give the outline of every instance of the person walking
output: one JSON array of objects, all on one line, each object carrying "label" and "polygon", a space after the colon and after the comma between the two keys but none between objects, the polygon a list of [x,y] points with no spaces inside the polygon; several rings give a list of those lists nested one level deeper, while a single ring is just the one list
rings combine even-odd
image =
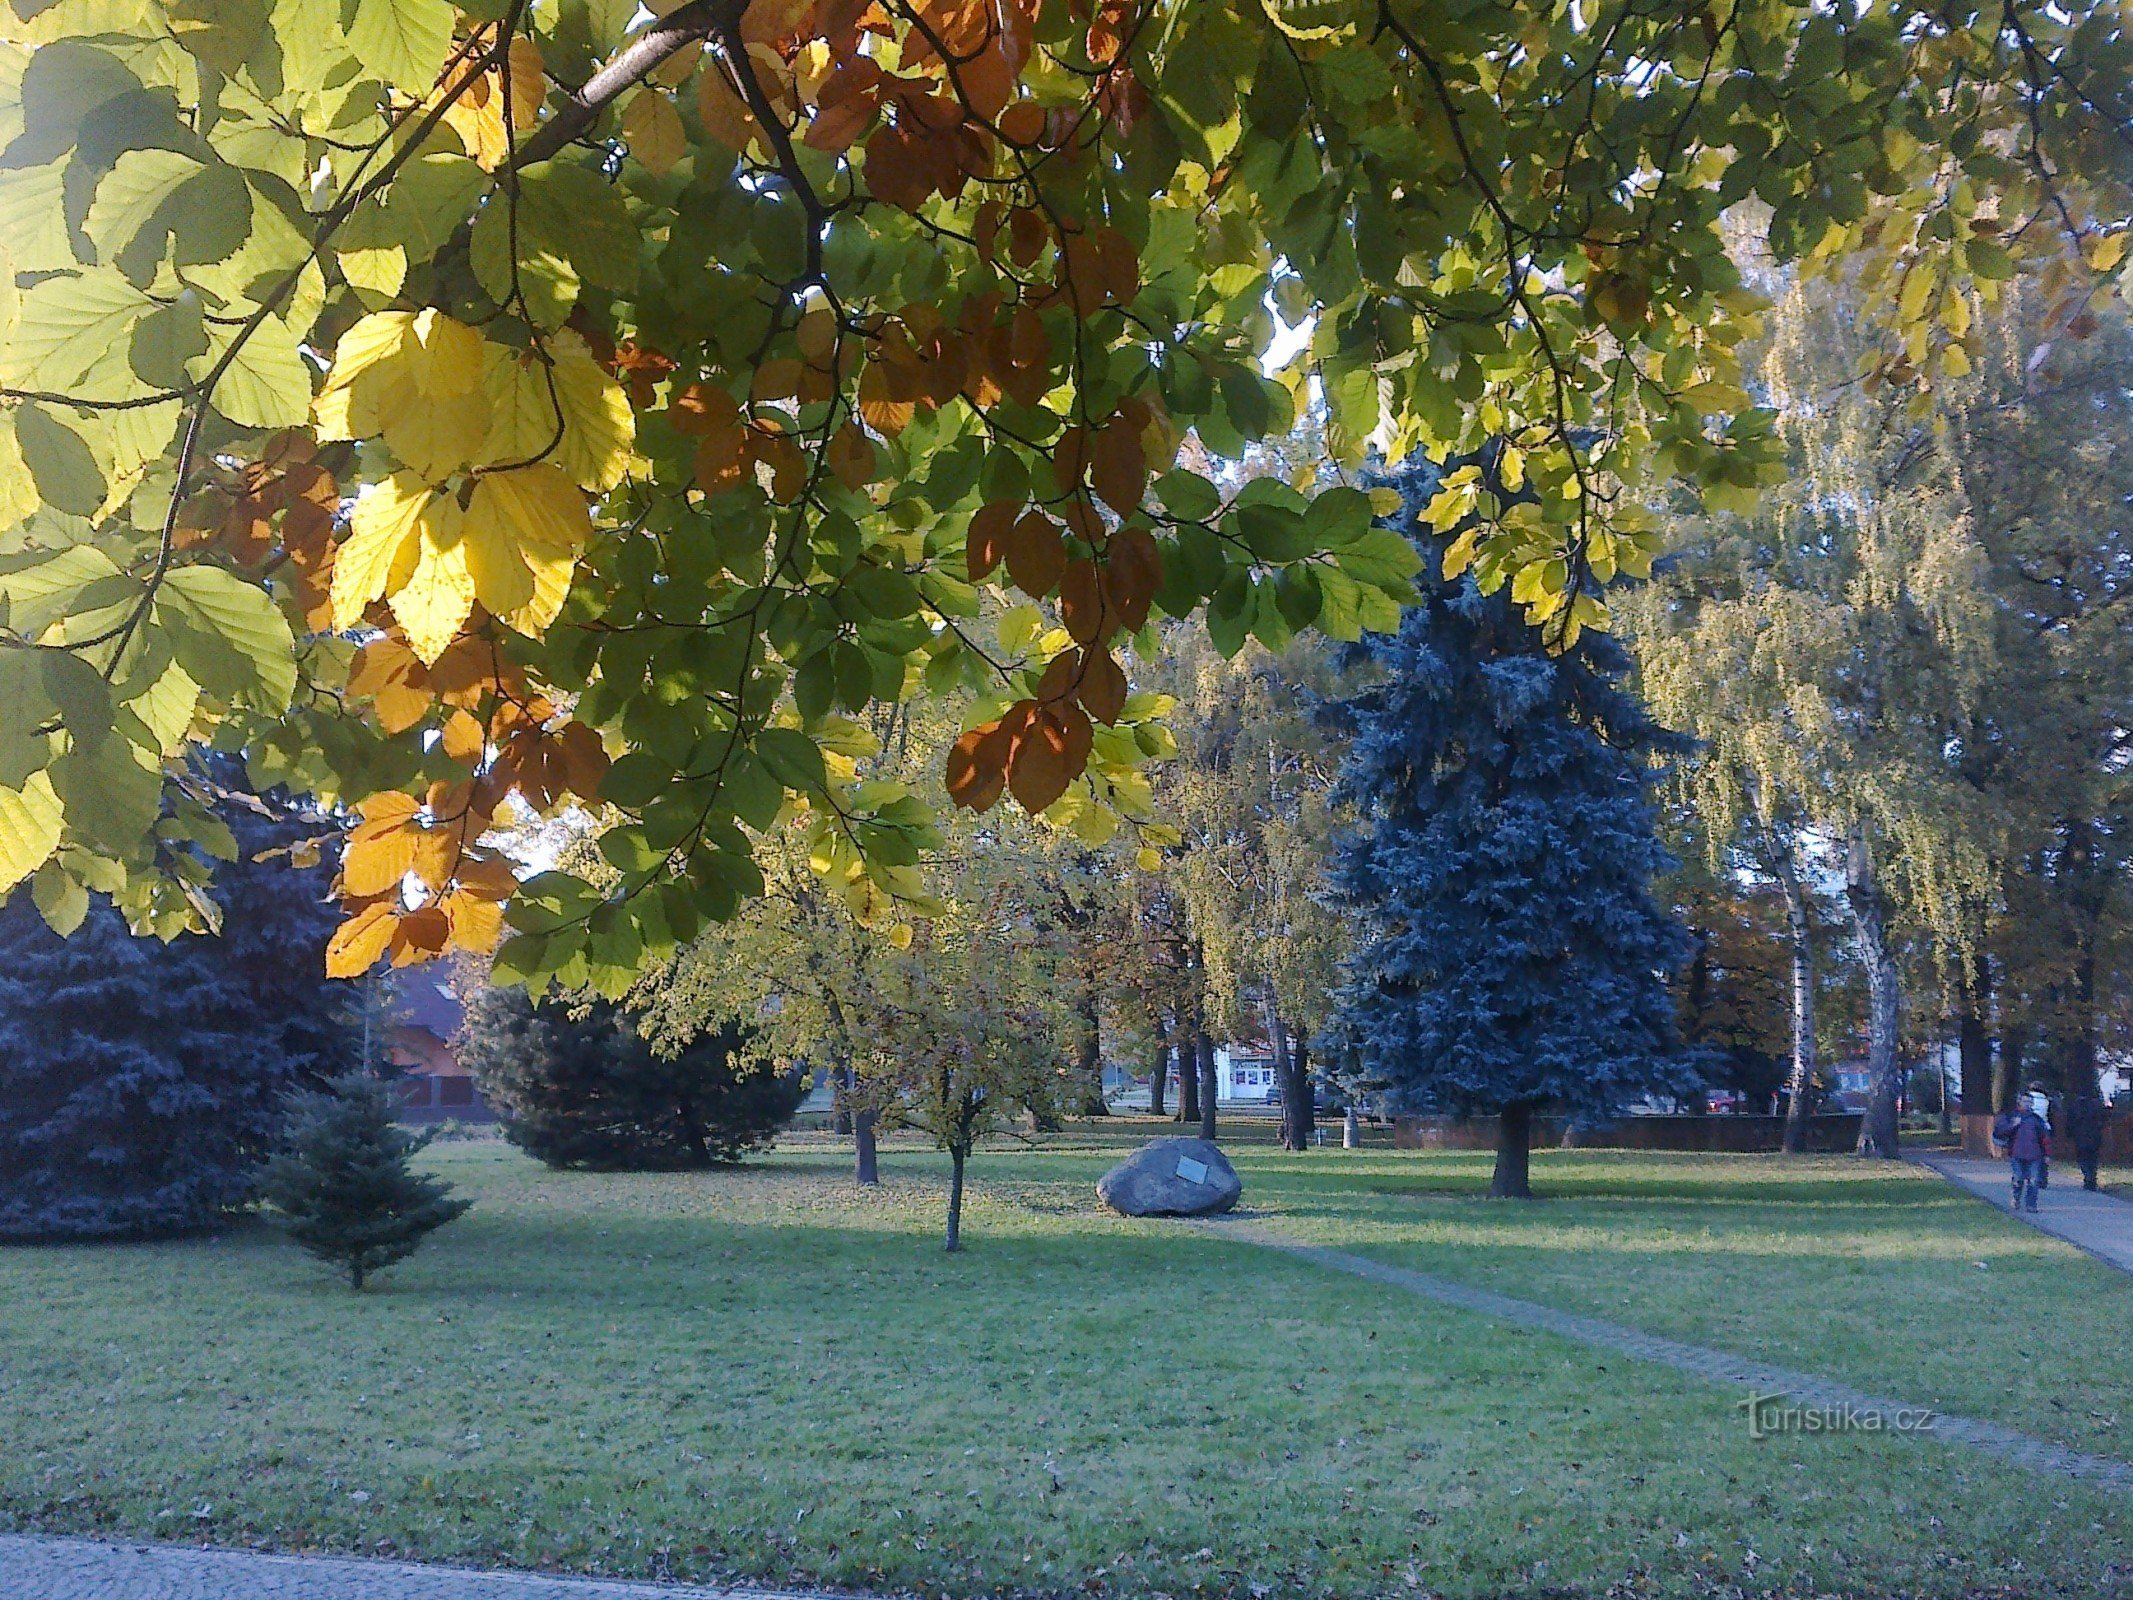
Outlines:
[{"label": "person walking", "polygon": [[2083,1189],[2090,1191],[2098,1190],[2098,1166],[2107,1115],[2101,1100],[2093,1090],[2084,1090],[2071,1101],[2066,1111],[2066,1127],[2083,1179]]},{"label": "person walking", "polygon": [[1993,1129],[1994,1141],[2008,1149],[2012,1193],[2011,1210],[2039,1211],[2038,1196],[2045,1180],[2045,1165],[2049,1158],[2050,1124],[2039,1107],[2046,1102],[2041,1088],[2035,1086],[1997,1119]]}]

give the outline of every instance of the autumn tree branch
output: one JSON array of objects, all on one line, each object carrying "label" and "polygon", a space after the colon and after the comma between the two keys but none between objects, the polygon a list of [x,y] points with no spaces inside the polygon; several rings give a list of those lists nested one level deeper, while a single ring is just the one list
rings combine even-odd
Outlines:
[{"label": "autumn tree branch", "polygon": [[715,33],[737,28],[748,0],[689,0],[620,51],[568,98],[568,103],[519,146],[513,165],[519,169],[550,159],[589,130],[606,107],[691,43],[702,43]]}]

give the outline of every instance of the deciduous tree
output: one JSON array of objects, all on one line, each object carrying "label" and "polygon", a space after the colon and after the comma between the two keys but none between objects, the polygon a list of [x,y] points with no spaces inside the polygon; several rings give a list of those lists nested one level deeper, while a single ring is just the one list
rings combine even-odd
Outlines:
[{"label": "deciduous tree", "polygon": [[[1455,482],[1434,520],[1467,529],[1452,551],[1564,645],[1606,615],[1595,587],[1656,549],[1624,489],[1659,474],[1741,497],[1778,459],[1732,355],[1757,318],[1724,248],[1723,219],[1754,204],[1780,257],[1856,273],[1885,317],[1874,370],[1904,385],[1970,365],[1955,305],[2071,243],[2083,265],[2058,291],[2070,318],[2118,272],[2127,211],[2127,38],[2115,10],[1749,0],[1714,8],[1372,0],[1270,9],[1215,0],[690,0],[661,14],[585,1],[19,1],[0,18],[6,255],[0,274],[0,889],[49,864],[146,919],[187,914],[161,792],[190,742],[245,749],[255,776],[361,809],[344,865],[337,973],[497,940],[504,977],[622,991],[651,962],[760,890],[755,840],[790,798],[810,810],[826,879],[857,870],[893,900],[932,823],[873,802],[824,761],[832,717],[915,691],[980,696],[946,765],[954,803],[1132,807],[1121,651],[1154,648],[1151,619],[1205,614],[1220,638],[1281,620],[1346,637],[1394,623],[1416,556],[1371,528],[1362,497],[1256,483],[1233,495],[1174,463],[1188,434],[1225,459],[1286,425],[1307,382],[1325,393],[1336,454],[1463,451],[1497,437],[1526,496]],[[515,802],[543,813],[578,799],[615,808],[616,877],[516,876],[481,836]],[[1016,590],[1047,622],[1000,635],[987,594]],[[1262,371],[1278,317],[1310,334],[1280,371]]]}]

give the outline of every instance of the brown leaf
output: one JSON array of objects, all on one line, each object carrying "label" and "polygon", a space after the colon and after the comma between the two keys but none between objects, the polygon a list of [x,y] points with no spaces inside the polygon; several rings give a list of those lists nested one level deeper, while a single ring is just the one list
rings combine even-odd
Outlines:
[{"label": "brown leaf", "polygon": [[968,576],[972,583],[983,581],[996,567],[1003,557],[1021,507],[1013,503],[997,500],[982,506],[972,518],[966,538],[966,557]]},{"label": "brown leaf", "polygon": [[1015,586],[1034,598],[1045,596],[1058,582],[1068,563],[1062,532],[1058,524],[1034,509],[1018,520],[1006,542],[1005,557],[1009,575]]},{"label": "brown leaf", "polygon": [[1088,448],[1091,481],[1098,496],[1120,516],[1129,515],[1140,507],[1147,481],[1147,469],[1140,433],[1125,416],[1114,416],[1101,428]]},{"label": "brown leaf", "polygon": [[970,729],[960,737],[950,751],[946,765],[946,787],[954,805],[982,813],[996,803],[1004,788],[1009,744],[1003,721],[992,721]]},{"label": "brown leaf", "polygon": [[706,432],[698,444],[693,463],[694,481],[705,494],[713,495],[733,490],[751,479],[752,463],[750,430],[735,420]]},{"label": "brown leaf", "polygon": [[1116,627],[1118,618],[1109,606],[1103,578],[1094,562],[1085,559],[1071,563],[1060,580],[1060,605],[1063,621],[1071,637],[1083,645],[1102,644]]},{"label": "brown leaf", "polygon": [[1084,769],[1091,745],[1092,732],[1088,716],[1072,704],[1058,704],[1040,709],[1015,741],[1009,760],[1009,786],[1018,802],[1033,815],[1041,813],[1058,800],[1075,777]]},{"label": "brown leaf", "polygon": [[1146,624],[1153,597],[1162,582],[1162,556],[1156,541],[1145,528],[1131,527],[1120,530],[1110,541],[1107,567],[1108,595],[1125,627],[1136,632]]},{"label": "brown leaf", "polygon": [[849,489],[860,490],[873,478],[876,468],[876,452],[872,441],[857,427],[846,424],[832,437],[827,450],[827,462],[833,474]]},{"label": "brown leaf", "polygon": [[1123,671],[1107,650],[1082,651],[1084,658],[1080,677],[1079,700],[1090,716],[1107,725],[1114,725],[1123,709],[1128,693],[1127,681]]}]

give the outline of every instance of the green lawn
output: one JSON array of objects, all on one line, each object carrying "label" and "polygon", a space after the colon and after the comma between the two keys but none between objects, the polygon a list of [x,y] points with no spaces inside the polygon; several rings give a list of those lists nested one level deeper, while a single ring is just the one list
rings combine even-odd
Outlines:
[{"label": "green lawn", "polygon": [[[1750,1441],[1729,1392],[1171,1224],[1120,1220],[1095,1209],[1093,1180],[1145,1127],[1069,1133],[978,1158],[965,1255],[938,1250],[944,1161],[892,1146],[881,1191],[855,1192],[831,1143],[803,1138],[744,1170],[702,1177],[551,1174],[494,1142],[434,1146],[430,1160],[478,1201],[474,1212],[360,1298],[259,1226],[182,1244],[0,1252],[0,1524],[616,1573],[806,1581],[951,1594],[1632,1596],[1758,1593],[2100,1595],[2133,1586],[2133,1519],[2123,1501],[1942,1446],[1858,1434]],[[1373,1150],[1282,1155],[1258,1128],[1236,1149],[1250,1205],[1297,1232],[1367,1254],[1811,1370],[2120,1456],[2133,1455],[2124,1361],[2133,1282],[1916,1174],[1849,1163],[1550,1152],[1536,1160],[1537,1205],[1484,1201],[1486,1157]]]}]

